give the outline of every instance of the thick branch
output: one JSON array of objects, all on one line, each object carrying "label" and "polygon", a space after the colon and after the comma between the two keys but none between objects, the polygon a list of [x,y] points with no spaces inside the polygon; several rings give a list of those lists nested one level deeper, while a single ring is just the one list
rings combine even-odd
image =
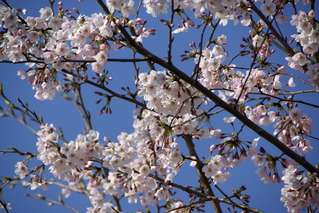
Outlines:
[{"label": "thick branch", "polygon": [[[195,157],[195,158],[197,162],[196,167],[200,180],[201,184],[204,188],[206,193],[211,196],[214,196],[214,194],[209,183],[207,178],[202,170],[203,169],[203,165],[199,158],[195,149],[195,146],[192,140],[192,136],[190,135],[183,135],[183,139],[184,139],[188,148],[190,155]],[[215,200],[212,200],[211,202],[214,209],[216,213],[221,213],[222,211],[219,202]]]}]

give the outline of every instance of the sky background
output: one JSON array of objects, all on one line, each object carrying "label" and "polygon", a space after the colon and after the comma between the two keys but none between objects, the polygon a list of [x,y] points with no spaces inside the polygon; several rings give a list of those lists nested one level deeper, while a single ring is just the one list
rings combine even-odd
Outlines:
[{"label": "sky background", "polygon": [[[4,93],[18,106],[18,97],[24,102],[28,102],[31,109],[43,116],[46,123],[52,123],[57,127],[62,127],[66,138],[73,141],[78,133],[82,133],[82,128],[85,127],[75,107],[69,102],[57,96],[53,101],[38,101],[34,99],[34,91],[26,80],[22,81],[17,75],[17,71],[27,68],[23,65],[1,64],[0,65],[0,81],[3,85]],[[231,194],[231,190],[244,185],[248,188],[246,193],[252,196],[251,201],[251,207],[258,208],[266,212],[286,212],[286,209],[280,201],[280,191],[283,184],[264,184],[255,172],[258,167],[254,167],[252,161],[248,160],[230,171],[232,176],[226,183],[219,185],[227,194]],[[93,94],[95,89],[85,85],[83,89],[85,102],[92,115],[93,129],[100,131],[100,138],[107,135],[113,142],[121,132],[133,132],[132,121],[134,105],[114,99],[111,106],[114,114],[98,116],[98,112],[102,106],[94,104],[99,98]],[[1,199],[12,205],[11,213],[26,212],[44,212],[48,213],[59,212],[71,212],[67,209],[56,205],[50,207],[43,201],[37,201],[24,195],[28,193],[33,195],[39,193],[53,200],[57,200],[57,194],[62,194],[59,188],[50,186],[48,191],[37,190],[31,191],[17,185],[14,189],[4,188]],[[5,149],[9,147],[15,147],[22,151],[36,152],[36,136],[24,126],[11,118],[0,118],[0,149]],[[114,64],[110,63],[106,66],[114,80],[109,84],[119,92],[121,86],[132,85],[131,73],[133,69],[132,64]],[[227,43],[231,48],[226,49],[233,55],[237,53],[238,47],[241,42],[241,32],[245,32],[240,25],[234,26],[230,23],[227,27],[221,27],[217,30],[216,35],[224,34],[228,36]],[[14,176],[15,163],[21,161],[25,158],[12,153],[5,155],[0,155],[0,176]],[[47,1],[39,0],[17,0],[8,2],[15,8],[27,8],[27,15],[34,16],[39,16],[38,10],[42,7],[48,5]],[[144,45],[160,55],[165,56],[166,50],[166,32],[161,33],[158,27],[158,35],[153,38],[148,38],[143,41]],[[95,1],[86,1],[80,3],[76,0],[67,0],[63,8],[70,8],[77,7],[81,13],[88,15],[95,12],[102,12]],[[197,40],[194,29],[187,34],[180,34],[175,37],[175,55],[181,55],[191,41]],[[194,168],[186,169],[186,164],[173,181],[182,184],[197,184],[197,177]],[[91,205],[86,197],[73,193],[65,202],[72,206],[83,213]],[[215,138],[203,141],[196,141],[196,145],[207,158],[211,143],[219,143]],[[304,107],[315,123],[313,128],[314,136],[319,136],[318,129],[319,118],[316,111],[308,107]],[[318,163],[318,141],[312,141],[315,150],[308,154],[306,159],[313,163]],[[186,72],[192,71],[193,61],[182,64],[176,59],[176,63]],[[313,104],[319,105],[319,99],[318,94],[305,95],[305,100],[312,100]],[[271,153],[280,153],[261,138],[260,143]],[[136,210],[136,206],[128,205],[123,201],[124,212],[132,212]],[[149,22],[149,26],[157,27],[162,26],[158,20]],[[257,137],[254,133],[247,131],[246,136],[252,140]],[[114,58],[122,56],[122,51],[110,56]],[[218,121],[215,128],[224,128],[223,124]],[[282,60],[282,55],[278,54],[278,60],[285,64],[286,62]],[[239,66],[246,61],[234,61]],[[284,31],[289,32],[293,29],[287,27]],[[38,125],[31,125],[38,131]],[[207,213],[211,208],[207,203]],[[182,151],[185,149],[181,140]],[[191,63],[191,70],[187,65]],[[4,105],[1,99],[0,106]]]}]

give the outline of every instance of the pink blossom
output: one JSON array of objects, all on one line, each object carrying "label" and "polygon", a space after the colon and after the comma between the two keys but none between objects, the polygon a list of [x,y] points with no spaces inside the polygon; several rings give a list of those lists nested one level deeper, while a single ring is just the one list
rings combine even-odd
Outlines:
[{"label": "pink blossom", "polygon": [[22,49],[14,49],[10,51],[8,57],[8,59],[14,63],[16,62],[25,60],[25,56],[24,56],[22,51],[20,50]]},{"label": "pink blossom", "polygon": [[251,23],[251,13],[250,12],[246,12],[242,15],[243,17],[242,21],[241,19],[241,24],[245,26],[249,26]]},{"label": "pink blossom", "polygon": [[92,69],[94,72],[98,73],[102,73],[103,69],[103,67],[100,63],[94,62],[95,63],[91,63]]},{"label": "pink blossom", "polygon": [[233,123],[236,118],[237,117],[224,117],[223,120],[225,123]]},{"label": "pink blossom", "polygon": [[265,116],[260,116],[259,122],[259,126],[260,125],[266,126],[269,125],[271,121],[270,121],[269,117]]},{"label": "pink blossom", "polygon": [[265,15],[268,16],[272,16],[274,15],[276,11],[276,7],[275,6],[270,0],[266,0],[264,4],[262,4],[260,8]]},{"label": "pink blossom", "polygon": [[26,78],[27,74],[28,73],[24,70],[19,70],[17,73],[18,77],[19,75],[21,80],[22,78],[22,80]]},{"label": "pink blossom", "polygon": [[260,45],[264,42],[264,38],[262,36],[256,35],[253,37],[253,46],[258,48],[262,46]]},{"label": "pink blossom", "polygon": [[254,163],[254,165],[258,166],[262,166],[262,165],[264,162],[264,158],[259,154],[254,154],[251,159]]},{"label": "pink blossom", "polygon": [[217,44],[222,45],[226,43],[227,39],[227,38],[223,33],[220,37],[219,35],[216,40]]},{"label": "pink blossom", "polygon": [[86,133],[86,137],[91,141],[95,141],[99,139],[99,132],[92,130],[91,129],[87,135]]},{"label": "pink blossom", "polygon": [[210,164],[208,166],[204,167],[203,167],[202,171],[204,172],[206,177],[209,178],[210,178],[217,172],[213,169],[215,168]]},{"label": "pink blossom", "polygon": [[295,107],[296,108],[291,109],[289,113],[289,115],[292,120],[297,122],[298,121],[302,118],[302,111],[299,109]]},{"label": "pink blossom", "polygon": [[56,46],[55,53],[59,56],[66,56],[69,52],[70,51],[67,43],[58,43]]},{"label": "pink blossom", "polygon": [[277,21],[277,22],[282,24],[288,22],[288,18],[284,15],[279,15],[279,17],[278,15],[276,19]]},{"label": "pink blossom", "polygon": [[10,27],[15,25],[18,20],[17,13],[16,9],[12,9],[8,11],[6,11],[8,12],[4,14],[3,23],[4,21],[4,27],[6,28],[10,28]]},{"label": "pink blossom", "polygon": [[156,199],[160,199],[159,200],[165,199],[169,196],[168,191],[166,188],[161,187],[159,190],[158,189],[154,195],[158,198]]},{"label": "pink blossom", "polygon": [[288,86],[292,88],[296,87],[296,83],[295,85],[294,80],[292,77],[288,80]]},{"label": "pink blossom", "polygon": [[219,172],[218,170],[214,176],[213,174],[213,178],[214,184],[221,183],[227,182],[225,181],[230,177],[230,173],[228,172],[223,172],[219,170]]},{"label": "pink blossom", "polygon": [[61,18],[53,17],[52,19],[51,17],[49,24],[48,22],[48,27],[52,28],[54,30],[59,30],[62,26],[62,22]]},{"label": "pink blossom", "polygon": [[319,63],[315,63],[315,64],[310,65],[309,64],[308,69],[306,73],[307,76],[310,80],[314,87],[319,88]]},{"label": "pink blossom", "polygon": [[17,162],[15,166],[16,167],[15,172],[15,174],[19,175],[20,180],[21,179],[25,178],[28,174],[28,169],[24,162]]},{"label": "pink blossom", "polygon": [[300,53],[296,53],[292,58],[292,59],[294,62],[295,63],[299,65],[299,66],[303,66],[306,62],[307,59],[305,55],[299,52]]},{"label": "pink blossom", "polygon": [[96,60],[96,62],[102,65],[103,67],[103,65],[107,64],[108,60],[107,62],[108,57],[108,53],[105,51],[98,51],[100,52],[96,55],[92,57]]},{"label": "pink blossom", "polygon": [[222,134],[220,129],[213,129],[215,130],[211,130],[211,133],[215,139],[221,139],[222,138]]},{"label": "pink blossom", "polygon": [[48,7],[44,8],[41,8],[39,12],[40,12],[42,20],[43,19],[48,19],[52,17],[53,15],[52,9]]},{"label": "pink blossom", "polygon": [[264,183],[266,184],[267,183],[274,183],[274,181],[267,173],[266,167],[262,167],[264,168],[260,168],[256,170],[256,172]]}]

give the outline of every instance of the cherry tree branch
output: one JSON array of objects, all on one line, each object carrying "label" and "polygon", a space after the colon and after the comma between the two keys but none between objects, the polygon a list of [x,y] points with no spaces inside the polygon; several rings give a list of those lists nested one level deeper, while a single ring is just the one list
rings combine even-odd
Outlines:
[{"label": "cherry tree branch", "polygon": [[0,150],[0,154],[6,154],[10,153],[15,154],[19,154],[19,155],[23,156],[27,155],[29,159],[30,158],[37,157],[37,154],[34,154],[30,152],[24,152],[12,147],[7,148],[12,150]]},{"label": "cherry tree branch", "polygon": [[26,194],[27,197],[29,197],[33,198],[37,200],[43,200],[49,202],[47,203],[52,205],[54,204],[61,205],[69,209],[73,212],[77,213],[81,213],[79,211],[72,207],[64,203],[64,200],[63,202],[62,197],[60,201],[56,201],[45,197],[43,195],[39,194],[34,195]]},{"label": "cherry tree branch", "polygon": [[[108,88],[102,85],[89,80],[85,79],[85,83],[87,83],[97,88],[99,88],[107,92],[113,96],[114,97],[116,97],[135,104],[138,106],[143,107],[141,108],[146,108],[145,104],[144,104],[140,102],[135,99],[127,97],[124,95],[119,94]],[[83,77],[72,72],[64,69],[61,71],[65,73],[80,78],[78,79],[84,80],[84,77]]]},{"label": "cherry tree branch", "polygon": [[203,201],[204,203],[206,198],[208,200],[206,201],[214,200],[218,202],[228,204],[232,206],[236,207],[248,212],[260,213],[264,213],[264,212],[258,209],[252,208],[244,205],[229,201],[227,198],[221,198],[214,196],[207,195],[206,193],[202,193],[192,189],[173,182],[168,182],[163,179],[151,174],[149,174],[149,177],[151,177],[163,183],[179,189],[188,193],[196,195],[203,199]]},{"label": "cherry tree branch", "polygon": [[[289,56],[293,56],[295,54],[294,50],[290,47],[286,41],[276,30],[268,19],[262,13],[251,0],[248,0],[248,1],[250,4],[252,10],[258,15],[271,31],[274,35],[279,41],[282,44],[286,51],[283,51]],[[284,50],[281,48],[280,48],[280,49]]]},{"label": "cherry tree branch", "polygon": [[[5,109],[0,106],[0,111],[2,111],[1,116],[9,116],[14,118],[22,124],[26,126],[32,133],[36,134],[37,131],[26,122],[25,116],[26,116],[31,120],[36,122],[39,124],[43,123],[42,122],[41,117],[34,112],[31,111],[28,107],[24,105],[20,99],[19,100],[19,101],[25,109],[25,111],[18,107],[10,100],[6,97],[3,91],[2,84],[0,84],[0,97],[4,97],[3,98],[8,106],[9,107],[9,111]],[[20,112],[21,113],[21,117],[19,117],[15,114],[14,110],[16,110]]]},{"label": "cherry tree branch", "polygon": [[171,62],[172,60],[172,46],[174,38],[172,34],[172,30],[175,12],[174,9],[174,1],[172,1],[171,4],[171,13],[170,20],[168,24],[168,52],[167,50],[168,63],[173,63]]},{"label": "cherry tree branch", "polygon": [[77,97],[74,101],[75,105],[77,106],[78,110],[82,116],[86,125],[87,131],[93,129],[92,127],[91,118],[89,111],[86,108],[83,99],[81,89],[81,87],[78,87],[76,97]]},{"label": "cherry tree branch", "polygon": [[[202,170],[203,169],[203,165],[197,154],[196,149],[195,151],[195,146],[192,140],[192,136],[190,135],[184,135],[182,136],[186,143],[188,149],[191,156],[195,157],[197,163],[196,164],[197,173],[198,173],[201,185],[203,186],[207,194],[211,196],[215,196],[213,191],[207,178]],[[219,204],[220,203],[215,200],[212,200],[212,205],[216,213],[220,213],[222,212],[221,208]]]},{"label": "cherry tree branch", "polygon": [[[265,95],[263,96],[269,97],[282,101],[295,103],[299,103],[310,106],[315,108],[319,108],[319,105],[317,105],[307,102],[301,100],[297,100],[289,99],[278,97],[273,95],[260,92],[261,93],[250,92],[247,94],[258,95]],[[313,90],[311,91],[305,91],[291,92],[287,92],[279,93],[279,95],[294,95],[302,93],[309,93],[314,92]]]}]

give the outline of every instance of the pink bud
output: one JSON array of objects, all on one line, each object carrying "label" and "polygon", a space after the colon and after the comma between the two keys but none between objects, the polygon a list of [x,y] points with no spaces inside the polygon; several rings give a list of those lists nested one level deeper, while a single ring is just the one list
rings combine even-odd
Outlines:
[{"label": "pink bud", "polygon": [[102,139],[106,142],[110,142],[111,140],[107,137],[106,136]]},{"label": "pink bud", "polygon": [[312,18],[316,17],[314,16],[316,15],[314,10],[310,10],[312,11],[309,11],[308,16]]},{"label": "pink bud", "polygon": [[111,48],[109,44],[101,44],[100,46],[100,50],[103,51],[107,51],[111,50]]},{"label": "pink bud", "polygon": [[78,9],[77,8],[73,8],[73,11],[78,14],[80,14]]}]

